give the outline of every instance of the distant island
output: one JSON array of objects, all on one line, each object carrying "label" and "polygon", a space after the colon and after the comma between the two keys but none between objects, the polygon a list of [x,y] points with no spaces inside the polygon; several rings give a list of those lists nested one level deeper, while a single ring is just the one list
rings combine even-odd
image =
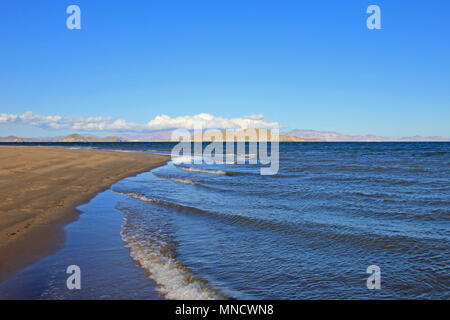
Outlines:
[{"label": "distant island", "polygon": [[[238,131],[234,132],[229,130],[222,130],[202,132],[191,136],[191,141],[200,140],[207,142],[210,142],[214,141],[218,142],[237,141],[239,142],[244,141],[248,141],[252,142],[257,141],[271,141],[273,136],[271,129],[261,134],[261,129],[245,129]],[[307,139],[280,133],[278,136],[278,142],[297,142],[316,141],[320,141],[317,139]]]},{"label": "distant island", "polygon": [[59,141],[62,142],[121,142],[121,138],[114,136],[108,136],[103,138],[99,138],[88,136],[83,136],[79,134],[71,134]]},{"label": "distant island", "polygon": [[[158,135],[153,136],[153,139],[146,139],[142,140],[138,138],[128,137],[130,138],[122,138],[115,136],[110,136],[102,138],[77,134],[71,134],[65,137],[43,138],[23,138],[14,136],[0,137],[0,142],[12,142],[16,143],[27,142],[172,142],[171,137],[172,130],[169,135],[166,131],[161,139]],[[247,141],[249,140],[248,136],[251,136],[251,130],[246,129],[235,132],[228,131],[228,136],[232,135],[235,139],[235,141]],[[220,130],[215,131],[202,132],[202,137],[203,141],[208,142],[215,141],[210,137],[215,136],[226,137],[227,130]],[[320,141],[317,139],[306,139],[279,133],[279,142],[295,142],[316,141]],[[267,139],[270,140],[272,134],[269,129]],[[200,138],[198,134],[191,137],[192,140]],[[255,128],[258,139],[260,135],[260,130]],[[226,141],[226,139],[220,139],[219,141]],[[254,141],[253,139],[249,141]]]},{"label": "distant island", "polygon": [[102,138],[90,136],[85,136],[78,134],[70,134],[70,135],[63,137],[38,138],[25,138],[14,136],[0,137],[0,142],[13,142],[17,143],[34,142],[121,142],[122,140],[118,137],[114,136],[110,136]]},{"label": "distant island", "polygon": [[[279,138],[281,142],[443,142],[450,141],[450,138],[436,136],[428,137],[417,136],[397,138],[385,137],[368,134],[369,135],[349,135],[331,131],[304,130],[296,129],[285,133],[280,133]],[[124,135],[121,137],[127,141],[141,141],[156,142],[154,141],[164,142],[171,141],[171,135],[174,130],[161,130],[148,133]],[[236,132],[237,137],[244,135],[247,129]],[[222,132],[225,130],[219,130]]]},{"label": "distant island", "polygon": [[[298,129],[285,133],[279,133],[279,142],[443,142],[450,141],[450,138],[435,136],[429,137],[415,136],[409,137],[395,138],[372,135],[347,135],[332,131],[303,130]],[[124,134],[120,136],[116,136],[98,137],[90,135],[72,134],[66,136],[35,138],[27,138],[15,136],[0,137],[0,142],[20,143],[24,142],[172,142],[171,136],[174,130],[161,130],[152,132],[139,134]],[[202,140],[208,142],[213,141],[212,136],[226,137],[227,130],[221,130],[217,129],[216,131],[212,130],[204,131],[201,135]],[[234,141],[248,141],[248,137],[250,133],[250,128],[237,131],[228,130],[228,133],[233,135]],[[191,139],[200,138],[199,134],[196,136],[192,133]],[[260,135],[260,129],[255,129],[258,138]],[[268,139],[270,140],[271,133],[269,129]]]},{"label": "distant island", "polygon": [[332,131],[303,130],[296,129],[289,132],[289,135],[307,139],[316,139],[324,141],[335,142],[439,142],[450,141],[450,138],[435,136],[428,137],[416,136],[409,137],[395,138],[372,135],[371,134],[365,135],[347,135]]}]

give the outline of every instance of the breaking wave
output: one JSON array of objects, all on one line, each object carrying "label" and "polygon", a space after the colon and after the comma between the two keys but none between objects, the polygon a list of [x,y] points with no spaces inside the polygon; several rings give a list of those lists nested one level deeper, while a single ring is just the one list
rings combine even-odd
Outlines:
[{"label": "breaking wave", "polygon": [[156,176],[160,178],[161,178],[173,181],[178,183],[192,185],[197,185],[190,179],[178,178],[170,177],[155,173],[152,173]]},{"label": "breaking wave", "polygon": [[231,176],[239,174],[240,173],[234,172],[218,170],[215,170],[201,169],[183,166],[174,166],[177,168],[185,171],[192,172],[203,173],[219,175],[227,176]]},{"label": "breaking wave", "polygon": [[145,233],[140,232],[141,228],[135,228],[129,223],[129,219],[124,218],[124,223],[121,234],[123,241],[127,243],[126,247],[130,248],[130,255],[143,269],[149,273],[149,278],[155,281],[158,286],[158,292],[166,298],[173,300],[213,300],[223,298],[214,290],[210,288],[205,281],[194,276],[192,272],[174,258],[170,248],[162,243],[149,243],[145,237]]},{"label": "breaking wave", "polygon": [[[174,300],[204,300],[227,299],[216,290],[210,287],[208,282],[196,276],[192,271],[177,260],[176,246],[168,234],[162,231],[163,227],[167,223],[165,218],[161,220],[156,217],[150,218],[142,212],[125,207],[121,207],[120,209],[124,214],[122,229],[120,234],[122,239],[126,244],[130,251],[130,255],[157,285],[157,291],[167,299]],[[157,200],[150,199],[140,195],[131,193],[123,193],[112,191],[112,192],[128,196],[148,202],[158,203]]]}]

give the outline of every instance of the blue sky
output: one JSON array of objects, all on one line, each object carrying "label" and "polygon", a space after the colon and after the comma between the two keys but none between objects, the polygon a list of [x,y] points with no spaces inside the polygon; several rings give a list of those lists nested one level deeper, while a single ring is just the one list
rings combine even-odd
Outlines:
[{"label": "blue sky", "polygon": [[[143,124],[163,114],[173,117],[206,113],[225,118],[238,118],[246,115],[263,114],[267,121],[279,123],[287,129],[333,130],[349,134],[374,134],[387,136],[436,135],[450,137],[450,1],[299,1],[210,0],[206,1],[105,1],[16,0],[2,2],[0,9],[0,113],[19,115],[29,111],[41,116],[84,117],[110,117]],[[0,123],[0,135],[50,136],[74,130],[57,130],[26,124]],[[82,30],[67,30],[66,25],[66,7],[72,4],[80,6],[82,14]],[[367,30],[366,25],[366,9],[371,3],[381,7],[382,30]]]}]

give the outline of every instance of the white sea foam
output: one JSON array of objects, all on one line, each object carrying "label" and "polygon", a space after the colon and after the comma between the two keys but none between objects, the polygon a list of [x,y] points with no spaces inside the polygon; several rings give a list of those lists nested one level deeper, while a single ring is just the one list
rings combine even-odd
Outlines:
[{"label": "white sea foam", "polygon": [[[130,250],[130,255],[142,268],[148,272],[150,278],[157,284],[159,293],[168,299],[175,300],[208,300],[221,299],[225,298],[209,286],[207,282],[197,277],[186,267],[175,259],[176,255],[172,246],[169,245],[166,239],[153,230],[149,231],[152,226],[146,224],[146,219],[142,219],[139,215],[134,216],[132,212],[125,213],[124,222],[122,227],[121,236],[126,245]],[[147,202],[158,203],[158,200],[150,198],[140,194],[134,193],[116,193],[132,197]]]},{"label": "white sea foam", "polygon": [[164,176],[165,175],[156,174],[155,172],[155,174],[157,177],[173,181],[179,183],[184,184],[195,185],[195,183],[190,179],[177,178]]},{"label": "white sea foam", "polygon": [[168,178],[171,180],[179,183],[186,184],[195,185],[195,184],[192,180],[188,179],[172,178]]},{"label": "white sea foam", "polygon": [[214,156],[210,155],[202,154],[187,155],[172,157],[172,162],[175,164],[185,164],[200,163],[205,162],[207,163],[216,161],[216,159],[220,159],[228,164],[237,163],[235,162],[240,161],[246,162],[246,160],[257,159],[258,155],[253,153],[249,154],[241,154],[225,153],[223,154],[214,154]]},{"label": "white sea foam", "polygon": [[153,248],[146,245],[145,241],[140,241],[135,237],[128,235],[126,231],[121,232],[122,239],[127,243],[127,246],[130,250],[130,256],[136,261],[149,273],[149,277],[157,283],[159,292],[168,299],[177,300],[211,300],[219,298],[216,292],[207,287],[203,281],[194,277],[192,273],[181,264],[174,259],[166,256],[162,254],[163,248]]},{"label": "white sea foam", "polygon": [[227,175],[227,172],[220,170],[211,170],[194,168],[190,167],[180,166],[176,166],[177,168],[185,171],[194,172],[205,173],[209,174],[222,175]]}]

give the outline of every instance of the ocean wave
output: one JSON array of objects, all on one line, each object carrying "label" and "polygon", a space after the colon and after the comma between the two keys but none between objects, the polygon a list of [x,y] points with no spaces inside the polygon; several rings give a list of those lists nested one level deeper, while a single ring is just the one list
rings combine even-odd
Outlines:
[{"label": "ocean wave", "polygon": [[399,248],[407,248],[410,244],[415,242],[419,239],[424,240],[439,239],[440,236],[425,235],[421,234],[397,234],[397,235],[382,233],[368,232],[355,226],[345,226],[321,222],[307,221],[303,221],[300,223],[294,223],[286,221],[279,221],[275,219],[266,219],[223,213],[206,211],[201,209],[174,203],[158,199],[154,199],[138,193],[119,193],[146,202],[173,208],[180,212],[198,214],[210,217],[222,221],[231,225],[238,225],[260,231],[269,230],[283,233],[290,235],[295,234],[307,238],[316,238],[325,239],[350,243],[364,247],[379,247],[384,249]]},{"label": "ocean wave", "polygon": [[236,172],[226,171],[218,170],[202,169],[190,167],[182,166],[174,166],[177,168],[185,171],[192,172],[204,173],[217,175],[230,176],[240,175],[242,173]]},{"label": "ocean wave", "polygon": [[420,219],[427,221],[439,221],[441,222],[446,221],[450,221],[450,212],[447,210],[436,209],[431,211],[431,213],[427,213],[415,214],[413,218]]},{"label": "ocean wave", "polygon": [[[187,267],[177,259],[176,244],[169,233],[165,232],[168,225],[168,221],[167,216],[160,217],[157,215],[148,216],[145,211],[137,210],[131,207],[124,205],[119,205],[118,209],[122,211],[124,215],[122,229],[120,234],[122,239],[126,244],[130,251],[130,255],[157,285],[157,291],[167,299],[174,300],[205,300],[228,299],[217,290],[211,287],[207,281],[198,277]],[[161,204],[166,202],[156,199],[152,199],[136,193],[124,193],[112,191],[117,194],[133,197],[142,201]]]},{"label": "ocean wave", "polygon": [[166,179],[172,181],[183,184],[194,185],[196,185],[197,184],[190,179],[177,178],[165,176],[157,173],[153,172],[154,175],[160,178]]},{"label": "ocean wave", "polygon": [[448,154],[448,152],[444,151],[431,151],[429,152],[415,153],[414,152],[413,157],[428,157],[443,156]]},{"label": "ocean wave", "polygon": [[179,210],[186,210],[199,213],[203,213],[206,211],[196,208],[182,205],[158,199],[151,198],[144,195],[140,193],[130,192],[119,192],[111,190],[114,193],[126,196],[140,200],[144,202],[147,202],[161,205]]},{"label": "ocean wave", "polygon": [[379,193],[372,193],[358,192],[354,192],[350,194],[361,197],[374,198],[388,199],[386,198],[390,195]]},{"label": "ocean wave", "polygon": [[275,221],[268,220],[249,217],[237,215],[212,212],[189,206],[182,205],[167,201],[148,197],[140,193],[130,192],[119,192],[110,190],[115,193],[137,199],[141,201],[156,204],[163,206],[172,208],[178,211],[204,215],[221,220],[230,224],[237,224],[251,227],[259,229],[267,229],[274,230],[286,228],[290,228],[290,226],[283,223],[278,223]]},{"label": "ocean wave", "polygon": [[130,250],[130,256],[145,270],[149,273],[149,278],[155,281],[158,286],[158,292],[168,299],[173,300],[212,300],[224,298],[215,290],[209,287],[206,281],[196,277],[192,272],[174,258],[175,255],[169,246],[159,241],[150,242],[145,237],[145,233],[140,232],[140,228],[136,228],[133,224],[130,224],[128,219],[124,218],[124,223],[122,227],[121,236],[126,245]]}]

